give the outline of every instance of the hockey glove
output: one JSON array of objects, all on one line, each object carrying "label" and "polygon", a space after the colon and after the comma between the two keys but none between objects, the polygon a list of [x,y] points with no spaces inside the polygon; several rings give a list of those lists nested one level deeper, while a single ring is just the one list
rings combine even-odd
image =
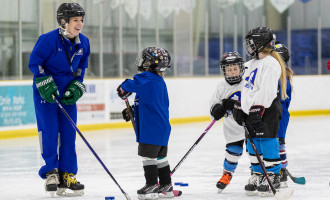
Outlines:
[{"label": "hockey glove", "polygon": [[244,113],[241,107],[241,104],[238,100],[234,105],[233,112],[233,116],[235,120],[238,124],[242,126],[242,125],[245,120],[247,115]]},{"label": "hockey glove", "polygon": [[54,103],[55,102],[52,97],[53,93],[57,98],[59,95],[58,87],[56,85],[52,76],[46,76],[44,77],[36,78],[35,83],[38,90],[42,99],[44,99],[48,102],[50,103]]},{"label": "hockey glove", "polygon": [[219,104],[215,104],[212,109],[211,111],[211,115],[213,116],[215,120],[219,120],[225,115],[226,111],[226,109],[222,106],[224,105]]},{"label": "hockey glove", "polygon": [[121,84],[117,89],[117,93],[119,97],[123,100],[127,99],[132,93],[131,92],[127,92],[123,90],[122,91]]},{"label": "hockey glove", "polygon": [[226,110],[228,110],[233,111],[234,105],[237,101],[232,99],[223,99],[222,102],[222,104]]},{"label": "hockey glove", "polygon": [[[128,111],[127,113],[127,108],[125,108],[122,112],[123,119],[127,122],[131,120],[129,113]],[[130,111],[133,117],[134,117],[134,105],[132,106],[130,106]]]},{"label": "hockey glove", "polygon": [[71,105],[75,104],[78,100],[86,91],[85,85],[81,82],[77,80],[73,80],[69,85],[66,90],[61,101],[63,104],[67,105]]},{"label": "hockey glove", "polygon": [[256,133],[264,132],[264,127],[265,125],[263,121],[262,123],[262,117],[264,113],[265,109],[264,106],[260,105],[253,105],[255,106],[251,106],[249,113],[246,120],[246,124],[254,129]]}]

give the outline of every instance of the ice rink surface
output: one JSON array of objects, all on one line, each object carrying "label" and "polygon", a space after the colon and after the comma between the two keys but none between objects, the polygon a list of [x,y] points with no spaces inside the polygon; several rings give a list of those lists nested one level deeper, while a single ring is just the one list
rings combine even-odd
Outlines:
[{"label": "ice rink surface", "polygon": [[[14,200],[69,199],[84,199],[103,200],[107,196],[114,196],[118,200],[126,199],[118,188],[90,151],[78,134],[77,136],[77,148],[79,171],[77,177],[78,181],[85,184],[85,195],[81,197],[57,197],[51,198],[49,194],[44,192],[44,180],[39,178],[38,171],[43,162],[40,155],[39,141],[37,137],[5,140],[0,140],[0,200]],[[314,199],[321,200],[330,199],[330,116],[320,117],[301,117],[291,118],[286,138],[289,164],[288,168],[294,176],[305,176],[307,185],[297,185],[288,179],[289,187],[295,190],[291,199],[300,200],[310,200]],[[216,183],[222,175],[222,167],[225,151],[225,143],[222,131],[222,122],[217,122],[177,170],[173,176],[173,182],[184,182],[189,183],[189,187],[174,187],[183,191],[183,196],[174,198],[180,200],[211,200],[222,199],[226,200],[247,199],[276,199],[272,197],[247,197],[244,192],[244,187],[250,175],[249,166],[249,160],[245,152],[242,157],[230,185],[226,188],[222,194],[217,194]],[[115,129],[83,133],[86,138],[124,190],[133,200],[137,199],[136,190],[144,185],[142,162],[137,154],[137,143],[132,129]],[[209,124],[211,122],[179,125],[173,125],[169,146],[168,158],[172,168],[176,165]]]}]

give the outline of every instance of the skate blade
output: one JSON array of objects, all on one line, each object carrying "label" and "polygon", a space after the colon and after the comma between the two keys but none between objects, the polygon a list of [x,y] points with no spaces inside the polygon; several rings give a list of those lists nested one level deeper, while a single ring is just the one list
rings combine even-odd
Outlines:
[{"label": "skate blade", "polygon": [[216,193],[221,194],[223,191],[223,189],[218,189],[218,192]]},{"label": "skate blade", "polygon": [[159,193],[159,198],[173,198],[175,196],[173,192],[172,191],[170,192],[165,192]]},{"label": "skate blade", "polygon": [[49,191],[50,196],[53,197],[54,197],[55,193],[55,191]]},{"label": "skate blade", "polygon": [[158,193],[152,193],[148,194],[138,194],[138,199],[142,200],[151,199],[158,199],[159,197]]},{"label": "skate blade", "polygon": [[58,188],[56,194],[59,196],[72,197],[76,196],[80,196],[84,195],[84,191],[82,190],[70,190],[70,189],[68,190],[73,192],[69,192],[65,191],[69,188]]},{"label": "skate blade", "polygon": [[258,196],[258,192],[256,191],[245,191],[245,194],[248,196]]},{"label": "skate blade", "polygon": [[280,182],[280,188],[287,188],[288,186],[288,185],[287,181],[282,181],[284,182]]},{"label": "skate blade", "polygon": [[290,198],[293,194],[294,190],[292,189],[287,189],[287,190],[279,192],[276,192],[275,196],[276,200],[285,200]]}]

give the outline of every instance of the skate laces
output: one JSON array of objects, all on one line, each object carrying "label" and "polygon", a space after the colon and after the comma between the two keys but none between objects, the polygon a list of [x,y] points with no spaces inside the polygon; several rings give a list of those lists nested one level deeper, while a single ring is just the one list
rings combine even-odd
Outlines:
[{"label": "skate laces", "polygon": [[229,184],[232,177],[229,173],[224,173],[220,180],[218,181],[221,182],[227,185],[228,184]]},{"label": "skate laces", "polygon": [[64,180],[66,180],[68,188],[69,187],[70,187],[71,184],[76,184],[77,182],[75,175],[73,173],[69,173],[65,172],[63,176]]},{"label": "skate laces", "polygon": [[59,179],[57,174],[51,174],[47,175],[46,179],[46,183],[49,184],[59,184]]}]

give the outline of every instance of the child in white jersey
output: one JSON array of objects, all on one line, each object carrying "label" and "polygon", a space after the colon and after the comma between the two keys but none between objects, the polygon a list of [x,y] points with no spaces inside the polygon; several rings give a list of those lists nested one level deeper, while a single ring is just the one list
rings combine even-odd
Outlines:
[{"label": "child in white jersey", "polygon": [[219,181],[217,182],[216,186],[219,190],[218,191],[220,194],[224,188],[229,184],[235,170],[238,164],[238,161],[241,156],[243,152],[243,147],[245,136],[243,127],[238,124],[234,119],[231,111],[235,102],[241,100],[241,92],[243,85],[242,77],[244,73],[245,69],[243,65],[243,60],[238,52],[226,52],[223,56],[220,61],[220,69],[224,71],[225,80],[221,80],[218,84],[213,96],[210,101],[211,111],[211,118],[217,120],[218,120],[225,116],[223,123],[223,128],[224,134],[226,141],[226,148],[225,159],[223,163],[223,174]]},{"label": "child in white jersey", "polygon": [[[285,65],[281,57],[274,49],[275,36],[273,31],[267,27],[259,27],[252,30],[246,35],[245,40],[248,53],[252,59],[244,65],[248,67],[244,80],[244,85],[241,96],[241,103],[237,102],[234,106],[233,115],[236,121],[242,125],[244,121],[259,154],[262,158],[263,164],[272,183],[275,189],[280,189],[280,177],[281,161],[279,153],[279,145],[277,137],[282,111],[282,107],[280,99],[287,99],[286,88],[286,74]],[[271,196],[273,195],[265,175],[262,176],[263,171],[252,148],[250,140],[247,140],[247,147],[252,165],[253,173],[245,188],[247,195]],[[281,84],[281,94],[279,91],[279,79]]]}]

